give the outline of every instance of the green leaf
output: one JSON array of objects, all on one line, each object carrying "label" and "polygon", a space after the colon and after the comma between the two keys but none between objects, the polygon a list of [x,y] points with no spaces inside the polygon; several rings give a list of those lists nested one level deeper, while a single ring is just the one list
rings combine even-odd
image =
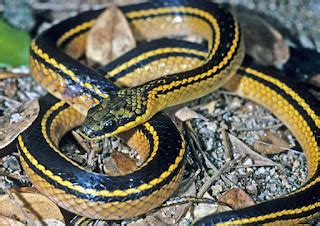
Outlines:
[{"label": "green leaf", "polygon": [[0,18],[0,66],[6,66],[17,67],[23,65],[27,65],[29,57],[29,48],[31,40],[30,36],[27,32],[16,29],[7,24],[2,20]]}]

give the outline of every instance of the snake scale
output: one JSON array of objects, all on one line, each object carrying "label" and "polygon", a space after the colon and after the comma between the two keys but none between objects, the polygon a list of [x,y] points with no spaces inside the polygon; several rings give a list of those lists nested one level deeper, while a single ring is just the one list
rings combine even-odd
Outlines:
[{"label": "snake scale", "polygon": [[[234,93],[263,105],[281,120],[295,136],[306,155],[308,166],[308,179],[301,188],[280,198],[260,203],[250,207],[207,216],[194,223],[200,225],[229,224],[297,223],[310,218],[317,214],[320,208],[319,193],[319,128],[320,124],[319,111],[312,97],[282,76],[278,71],[246,63],[241,64],[244,56],[244,49],[239,26],[236,20],[229,12],[218,5],[207,1],[174,0],[170,1],[156,1],[121,7],[140,44],[137,48],[125,54],[108,65],[95,70],[83,64],[71,56],[74,50],[84,52],[88,32],[103,9],[87,11],[58,23],[42,33],[31,43],[30,66],[35,79],[51,93],[39,100],[41,108],[37,120],[24,132],[18,138],[18,148],[22,165],[30,179],[37,189],[60,206],[79,215],[96,219],[119,220],[141,215],[155,208],[169,198],[178,186],[183,176],[186,157],[183,137],[170,119],[160,111],[168,107],[199,98],[226,84]],[[59,149],[59,142],[65,133],[78,126],[83,137],[94,140],[115,135],[130,130],[128,144],[139,153],[149,153],[145,158],[145,162],[134,172],[121,176],[109,176],[90,172],[65,156]],[[205,41],[205,45],[170,39],[165,37],[182,37],[191,34],[199,36]],[[137,76],[144,76],[147,82],[130,87]],[[159,68],[163,63],[170,76],[159,77],[162,72]],[[182,71],[179,65],[188,65]]]}]

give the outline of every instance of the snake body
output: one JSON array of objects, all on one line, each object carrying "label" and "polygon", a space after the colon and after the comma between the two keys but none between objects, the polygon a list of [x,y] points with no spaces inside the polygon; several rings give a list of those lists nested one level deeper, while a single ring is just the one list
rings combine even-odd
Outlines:
[{"label": "snake body", "polygon": [[[38,118],[18,139],[18,148],[22,165],[33,183],[40,191],[62,207],[80,215],[92,218],[115,220],[129,218],[143,214],[157,207],[169,197],[177,187],[183,175],[185,158],[185,146],[182,136],[167,116],[157,112],[167,107],[194,99],[209,93],[223,85],[229,80],[228,87],[241,96],[251,99],[264,106],[281,119],[296,137],[307,157],[309,178],[303,187],[281,198],[265,202],[239,210],[210,215],[197,222],[197,224],[235,224],[281,222],[297,223],[309,218],[318,213],[320,208],[319,193],[319,110],[314,107],[312,98],[281,76],[279,72],[250,65],[240,65],[244,55],[239,26],[233,16],[219,6],[210,2],[188,1],[163,1],[127,6],[121,8],[137,36],[145,40],[161,38],[150,42],[142,42],[141,47],[131,51],[105,67],[94,70],[82,64],[71,56],[75,50],[83,52],[88,32],[102,10],[91,10],[60,22],[38,36],[33,42],[31,48],[31,69],[36,80],[56,97],[46,96],[40,100],[41,108]],[[84,122],[80,128],[84,136],[91,139],[107,137],[134,128],[128,135],[127,142],[139,153],[148,153],[142,166],[132,173],[121,176],[110,176],[89,172],[65,156],[59,149],[59,141],[66,132]],[[178,35],[182,36],[190,33],[198,35],[206,40],[207,46],[162,38],[168,36]],[[118,88],[128,86],[137,74],[146,75],[148,82],[124,89]],[[156,70],[164,63],[172,75],[158,78],[161,73]],[[183,72],[177,65],[187,65]]]}]

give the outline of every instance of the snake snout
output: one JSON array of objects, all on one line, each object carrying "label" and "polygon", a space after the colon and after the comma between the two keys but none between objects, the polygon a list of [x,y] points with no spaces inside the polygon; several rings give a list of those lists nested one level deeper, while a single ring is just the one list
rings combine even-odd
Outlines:
[{"label": "snake snout", "polygon": [[115,132],[125,117],[121,113],[125,107],[126,103],[122,98],[117,97],[113,98],[104,100],[100,103],[89,110],[86,118],[82,125],[79,128],[81,135],[85,138],[91,140],[98,140],[115,135],[114,131]]}]

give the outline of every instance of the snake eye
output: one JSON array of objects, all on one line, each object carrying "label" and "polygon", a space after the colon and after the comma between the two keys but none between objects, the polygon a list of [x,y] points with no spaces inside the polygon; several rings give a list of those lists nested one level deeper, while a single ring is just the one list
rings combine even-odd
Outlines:
[{"label": "snake eye", "polygon": [[114,131],[117,127],[118,126],[115,120],[113,119],[106,121],[104,127],[104,131]]}]

